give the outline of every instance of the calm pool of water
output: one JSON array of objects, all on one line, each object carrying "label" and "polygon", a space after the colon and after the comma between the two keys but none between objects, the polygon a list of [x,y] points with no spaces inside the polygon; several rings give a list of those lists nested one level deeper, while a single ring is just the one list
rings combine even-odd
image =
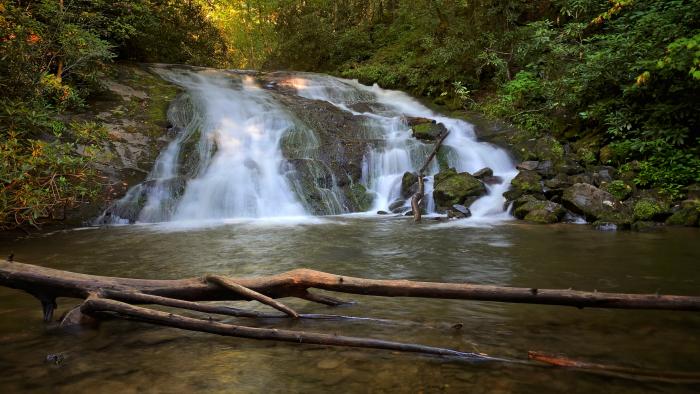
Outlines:
[{"label": "calm pool of water", "polygon": [[[403,218],[370,218],[340,217],[293,224],[281,222],[240,222],[204,228],[171,228],[160,226],[132,226],[68,231],[14,241],[0,241],[0,255],[15,254],[15,260],[86,273],[147,278],[180,278],[218,272],[238,276],[273,274],[301,267],[360,277],[469,282],[487,284],[625,292],[700,295],[700,233],[695,229],[670,229],[660,233],[599,232],[577,225],[535,226],[512,222],[492,227],[440,227],[429,221],[418,226]],[[698,385],[640,381],[594,375],[585,372],[528,365],[494,364],[474,365],[437,358],[381,351],[322,347],[219,337],[122,321],[107,321],[97,330],[65,332],[43,323],[38,302],[22,292],[0,287],[0,392],[29,391],[119,393],[144,392],[375,392],[526,392],[698,392]],[[531,349],[587,361],[659,370],[700,371],[700,314],[687,312],[622,311],[464,301],[346,296],[359,302],[355,305],[334,309],[294,299],[283,300],[301,312],[338,313],[395,320],[391,323],[230,319],[243,324],[372,337],[434,345],[524,360]],[[47,354],[62,353],[67,357],[59,367],[45,362]],[[61,312],[77,304],[77,300],[59,299]],[[464,325],[458,330],[451,328],[456,322]]]}]

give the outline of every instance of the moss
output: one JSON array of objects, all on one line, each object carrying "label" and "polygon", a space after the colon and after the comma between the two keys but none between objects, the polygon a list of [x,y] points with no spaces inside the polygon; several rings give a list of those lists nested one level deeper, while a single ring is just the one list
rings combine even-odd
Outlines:
[{"label": "moss", "polygon": [[633,210],[635,220],[639,220],[644,221],[653,219],[656,216],[663,213],[665,211],[663,207],[656,201],[649,199],[644,199],[635,203]]},{"label": "moss", "polygon": [[621,180],[615,180],[602,186],[602,189],[606,191],[616,198],[618,201],[622,201],[626,199],[631,195],[633,190],[631,186]]},{"label": "moss", "polygon": [[353,201],[358,211],[367,211],[371,208],[373,201],[373,196],[367,190],[363,184],[357,183],[353,183],[350,187],[350,197]]},{"label": "moss", "polygon": [[420,123],[413,126],[412,127],[413,136],[418,139],[432,141],[437,139],[446,129],[443,124],[439,123],[425,122],[427,123]]},{"label": "moss", "polygon": [[689,226],[689,227],[696,226],[694,227],[700,226],[700,201],[690,201],[692,202],[682,204],[681,208],[672,215],[666,220],[666,224],[670,225]]},{"label": "moss", "polygon": [[449,170],[435,175],[435,184],[433,194],[436,203],[439,207],[448,208],[455,204],[465,204],[472,197],[478,197],[486,193],[486,189],[482,182],[467,173],[456,173],[454,169]]},{"label": "moss", "polygon": [[512,187],[523,194],[540,193],[542,189],[540,182],[542,178],[539,174],[533,171],[520,171],[518,174],[511,182]]}]

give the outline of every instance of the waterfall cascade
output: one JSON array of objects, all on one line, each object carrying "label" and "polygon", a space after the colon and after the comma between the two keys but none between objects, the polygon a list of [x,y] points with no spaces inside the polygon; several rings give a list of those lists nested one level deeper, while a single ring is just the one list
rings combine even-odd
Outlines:
[{"label": "waterfall cascade", "polygon": [[[513,163],[506,152],[492,145],[476,141],[472,124],[436,114],[404,93],[361,85],[357,82],[316,74],[303,73],[263,75],[257,79],[245,73],[214,70],[159,67],[154,69],[164,78],[182,87],[185,91],[170,107],[168,117],[177,135],[161,153],[146,180],[130,189],[126,196],[112,205],[100,222],[109,217],[112,222],[153,222],[299,216],[311,214],[340,214],[363,210],[370,212],[388,209],[390,204],[400,198],[402,176],[406,172],[417,171],[433,147],[414,138],[406,122],[406,116],[431,118],[443,124],[451,132],[444,143],[448,165],[460,172],[473,172],[488,166],[504,182],[487,186],[488,194],[471,204],[472,217],[483,219],[505,217],[503,193],[516,173]],[[427,211],[434,212],[431,177],[426,181]],[[438,172],[438,166],[434,161],[427,172],[432,175]],[[347,131],[346,124],[353,124],[355,128]]]}]

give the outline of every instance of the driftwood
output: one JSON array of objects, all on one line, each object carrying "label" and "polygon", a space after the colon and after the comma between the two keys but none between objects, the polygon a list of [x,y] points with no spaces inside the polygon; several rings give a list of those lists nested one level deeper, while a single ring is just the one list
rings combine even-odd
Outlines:
[{"label": "driftwood", "polygon": [[421,206],[424,196],[424,182],[425,172],[442,145],[445,139],[448,135],[450,131],[446,131],[441,134],[438,140],[437,140],[433,149],[426,159],[425,163],[423,165],[419,170],[417,175],[418,177],[418,189],[411,199],[411,205],[415,223],[421,221]]},{"label": "driftwood", "polygon": [[[350,277],[306,269],[297,269],[276,275],[248,278],[239,278],[217,275],[208,275],[198,278],[170,280],[150,280],[109,277],[82,274],[8,261],[0,261],[0,285],[26,291],[41,301],[45,321],[52,321],[57,297],[79,298],[85,300],[65,316],[61,326],[111,316],[175,328],[244,338],[313,344],[381,349],[441,356],[472,362],[502,362],[523,363],[528,361],[494,357],[483,354],[415,344],[373,339],[267,328],[258,328],[215,321],[210,317],[196,318],[139,306],[146,304],[163,306],[210,314],[248,318],[352,318],[334,315],[300,314],[275,299],[286,297],[295,297],[327,305],[339,305],[348,302],[309,292],[312,288],[343,293],[395,297],[413,297],[472,300],[604,308],[700,311],[700,297],[651,294],[633,294],[590,292],[570,290],[523,288],[455,283],[422,282],[403,280],[379,280]],[[599,365],[550,356],[532,352],[529,358],[548,365],[580,369],[593,373],[621,375],[630,378],[640,377],[683,381],[698,378],[697,374],[654,373],[646,371],[636,374],[634,369]],[[273,314],[204,303],[224,300],[256,300],[283,312]]]}]

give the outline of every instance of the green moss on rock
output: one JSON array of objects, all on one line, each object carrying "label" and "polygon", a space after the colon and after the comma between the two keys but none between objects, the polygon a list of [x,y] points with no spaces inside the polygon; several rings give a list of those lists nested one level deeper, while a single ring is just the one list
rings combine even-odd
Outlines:
[{"label": "green moss on rock", "polygon": [[625,182],[621,180],[614,180],[603,185],[601,188],[609,193],[619,201],[622,201],[628,198],[632,193],[633,189],[630,185]]},{"label": "green moss on rock", "polygon": [[458,173],[453,169],[441,172],[435,176],[435,182],[433,194],[435,202],[439,209],[446,209],[451,207],[456,204],[464,205],[468,207],[475,199],[483,195],[487,192],[483,183],[467,172]]}]

